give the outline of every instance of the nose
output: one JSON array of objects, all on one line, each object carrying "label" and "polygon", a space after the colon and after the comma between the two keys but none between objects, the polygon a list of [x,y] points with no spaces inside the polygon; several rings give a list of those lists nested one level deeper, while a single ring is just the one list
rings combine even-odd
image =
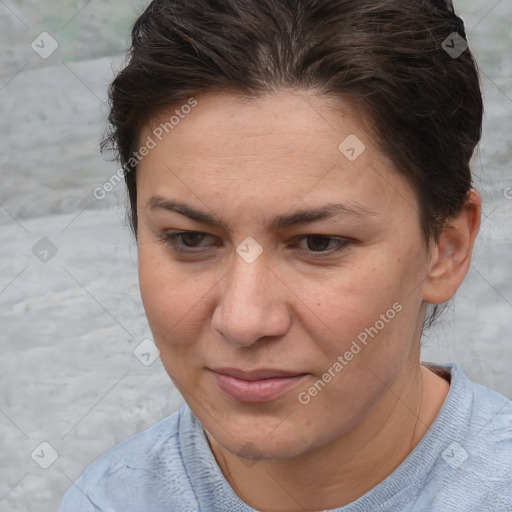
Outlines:
[{"label": "nose", "polygon": [[235,261],[231,270],[225,277],[220,285],[220,295],[214,311],[212,321],[213,327],[227,342],[240,347],[249,347],[263,338],[280,338],[290,329],[291,317],[289,298],[290,292],[278,275],[269,266],[267,261],[261,256],[254,262],[248,263],[235,254]]}]

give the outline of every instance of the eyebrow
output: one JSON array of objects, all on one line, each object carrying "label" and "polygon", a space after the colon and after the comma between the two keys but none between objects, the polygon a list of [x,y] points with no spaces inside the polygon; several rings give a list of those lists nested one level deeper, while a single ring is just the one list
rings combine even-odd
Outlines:
[{"label": "eyebrow", "polygon": [[[319,208],[298,210],[292,213],[277,216],[271,219],[268,227],[272,230],[280,230],[291,226],[310,223],[321,220],[330,219],[339,216],[344,216],[361,219],[370,216],[377,216],[377,213],[357,203],[352,203],[349,205],[330,203]],[[214,215],[178,201],[165,199],[160,196],[154,196],[148,201],[147,206],[151,209],[162,209],[175,212],[185,216],[197,222],[214,227],[220,227],[227,231],[230,231],[230,227],[225,221]]]}]

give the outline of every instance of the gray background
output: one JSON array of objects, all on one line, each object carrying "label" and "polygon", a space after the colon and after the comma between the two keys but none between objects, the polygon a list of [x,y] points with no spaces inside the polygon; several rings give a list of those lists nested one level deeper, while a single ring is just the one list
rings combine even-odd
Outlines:
[{"label": "gray background", "polygon": [[[110,447],[176,410],[184,402],[158,361],[146,367],[132,353],[151,334],[143,313],[137,282],[135,247],[124,221],[125,198],[122,184],[100,201],[92,193],[118,169],[115,163],[102,160],[97,147],[105,126],[106,87],[123,62],[129,28],[147,2],[120,0],[108,1],[0,0],[0,319],[0,468],[0,511],[56,511],[62,495],[87,464]],[[512,398],[510,331],[512,327],[512,199],[505,198],[505,190],[512,186],[510,133],[512,129],[512,3],[508,0],[459,0],[455,4],[466,23],[470,45],[480,64],[486,107],[484,136],[473,164],[477,187],[484,197],[484,220],[472,268],[443,322],[425,336],[423,360],[459,362],[473,379]],[[30,47],[45,30],[59,43],[58,51],[44,60]]]}]

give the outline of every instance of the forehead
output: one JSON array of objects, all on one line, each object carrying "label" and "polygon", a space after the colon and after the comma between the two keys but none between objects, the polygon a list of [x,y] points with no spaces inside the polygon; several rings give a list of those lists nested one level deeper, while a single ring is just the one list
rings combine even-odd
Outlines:
[{"label": "forehead", "polygon": [[[323,200],[353,202],[369,206],[378,201],[384,209],[399,194],[412,206],[415,202],[407,183],[395,170],[393,163],[380,151],[367,127],[368,123],[364,115],[350,104],[327,97],[293,91],[282,91],[255,98],[225,94],[207,94],[194,97],[195,106],[191,109],[178,105],[164,111],[144,127],[139,141],[143,144],[151,138],[155,146],[140,163],[138,183],[145,193],[151,188],[153,195],[165,196],[168,191],[179,191],[189,197],[200,194],[203,198],[238,196],[252,202],[267,200],[273,206]],[[183,105],[190,104],[185,99]]]},{"label": "forehead", "polygon": [[[231,149],[233,154],[241,153],[245,146],[238,145],[243,141],[256,150],[261,144],[276,150],[290,148],[298,145],[305,140],[309,140],[315,144],[336,149],[341,137],[348,135],[348,131],[357,132],[361,138],[368,138],[366,117],[351,104],[326,96],[320,96],[311,92],[284,89],[272,93],[251,97],[243,95],[206,93],[194,97],[195,107],[189,108],[190,98],[160,112],[144,127],[143,134],[158,131],[164,136],[171,133],[178,136],[180,132],[186,131],[186,137],[196,145],[196,154],[204,150],[211,153]],[[319,160],[322,156],[320,149],[313,154]],[[310,149],[308,144],[303,149]]]}]

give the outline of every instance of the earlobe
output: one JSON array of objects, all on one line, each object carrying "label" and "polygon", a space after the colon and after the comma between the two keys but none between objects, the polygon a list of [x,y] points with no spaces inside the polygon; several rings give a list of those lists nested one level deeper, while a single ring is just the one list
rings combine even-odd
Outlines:
[{"label": "earlobe", "polygon": [[481,215],[481,198],[478,192],[472,188],[468,194],[468,198],[460,213],[447,221],[431,253],[429,269],[424,288],[423,300],[428,303],[435,304],[440,304],[451,299],[461,284],[469,268],[475,240],[479,230]]}]

